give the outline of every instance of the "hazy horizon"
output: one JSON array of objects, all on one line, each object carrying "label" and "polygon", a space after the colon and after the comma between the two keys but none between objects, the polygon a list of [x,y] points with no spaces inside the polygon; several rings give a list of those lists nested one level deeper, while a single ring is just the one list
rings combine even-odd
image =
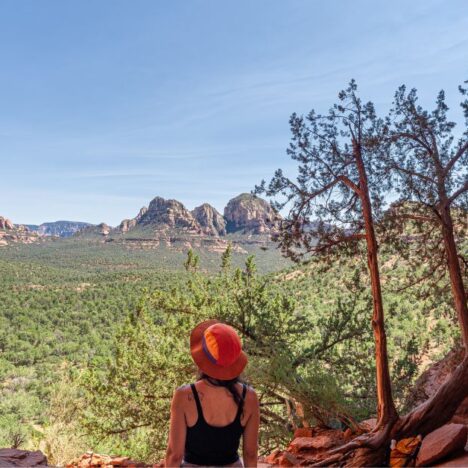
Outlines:
[{"label": "hazy horizon", "polygon": [[380,3],[366,1],[344,2],[259,0],[255,2],[177,1],[168,3],[147,1],[62,2],[55,0],[17,2],[10,0],[0,3],[0,48],[2,59],[0,78],[0,160],[2,171],[0,214],[19,224],[35,224],[63,219],[117,225],[122,219],[132,217],[155,196],[177,199],[190,209],[207,201],[221,212],[229,199],[243,192],[249,192],[262,178],[268,179],[276,168],[293,169],[286,152],[290,137],[288,121],[291,112],[326,111],[351,78],[356,78],[363,98],[374,100],[378,111],[386,111],[399,84],[418,88],[422,105],[432,105],[440,88],[445,88],[453,119],[460,121],[458,85],[468,78],[467,50],[468,8],[463,0],[447,3],[440,0]]}]

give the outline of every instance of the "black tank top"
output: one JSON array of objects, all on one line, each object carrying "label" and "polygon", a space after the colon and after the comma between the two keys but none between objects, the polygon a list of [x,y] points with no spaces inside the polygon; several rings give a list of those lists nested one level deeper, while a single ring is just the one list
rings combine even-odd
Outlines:
[{"label": "black tank top", "polygon": [[241,436],[244,430],[240,422],[246,393],[246,385],[243,384],[242,398],[238,408],[237,413],[233,422],[225,426],[219,427],[209,425],[205,420],[197,391],[195,385],[191,383],[191,387],[196,404],[198,416],[197,422],[192,427],[187,427],[184,460],[188,463],[205,466],[219,466],[228,465],[236,462],[239,458],[238,452]]}]

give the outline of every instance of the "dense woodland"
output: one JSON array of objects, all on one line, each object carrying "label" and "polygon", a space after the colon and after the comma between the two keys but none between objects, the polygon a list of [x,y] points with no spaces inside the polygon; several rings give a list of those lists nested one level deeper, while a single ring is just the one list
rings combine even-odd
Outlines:
[{"label": "dense woodland", "polygon": [[[431,405],[414,414],[407,400],[411,386],[427,365],[445,355],[457,343],[466,343],[466,235],[468,143],[468,103],[465,89],[460,87],[465,124],[458,141],[453,135],[454,124],[449,121],[443,93],[439,95],[433,112],[419,108],[416,92],[400,88],[395,95],[394,106],[387,118],[378,118],[372,104],[360,101],[354,81],[327,115],[292,116],[290,156],[299,163],[299,177],[293,181],[278,170],[270,184],[261,184],[256,190],[272,199],[276,208],[290,211],[276,240],[283,254],[297,263],[287,263],[274,248],[239,255],[229,248],[222,254],[188,251],[136,251],[79,238],[34,245],[0,249],[1,285],[0,290],[0,373],[2,397],[0,413],[0,446],[40,447],[57,465],[88,449],[131,455],[135,459],[158,462],[165,448],[170,398],[175,387],[195,379],[195,370],[189,356],[188,337],[191,328],[205,318],[217,318],[233,325],[240,333],[251,361],[244,377],[259,391],[262,412],[261,451],[265,454],[289,441],[293,428],[319,423],[333,427],[353,427],[359,421],[371,416],[379,417],[378,430],[331,456],[340,459],[359,445],[378,453],[392,435],[428,430],[427,417],[434,414]],[[465,389],[456,390],[448,384],[447,393],[455,402],[467,395]],[[390,206],[386,197],[391,192],[396,195]],[[431,425],[443,423],[435,416]],[[444,417],[454,408],[443,408]],[[461,366],[462,379],[468,372]]]}]

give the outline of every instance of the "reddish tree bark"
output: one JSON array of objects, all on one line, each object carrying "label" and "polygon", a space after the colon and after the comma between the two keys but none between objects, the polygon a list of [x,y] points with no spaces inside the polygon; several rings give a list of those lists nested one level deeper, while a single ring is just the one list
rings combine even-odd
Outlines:
[{"label": "reddish tree bark", "polygon": [[446,258],[454,304],[457,313],[458,319],[461,329],[462,338],[465,349],[465,356],[468,356],[468,312],[466,296],[460,264],[455,240],[452,217],[450,211],[450,205],[441,209],[441,227],[446,255]]},{"label": "reddish tree bark", "polygon": [[437,171],[439,197],[440,201],[436,208],[440,222],[440,227],[443,240],[447,267],[449,274],[452,295],[461,331],[461,335],[465,351],[463,360],[449,378],[430,399],[399,420],[392,432],[394,437],[399,438],[419,434],[426,435],[446,423],[452,418],[459,406],[468,395],[468,313],[465,289],[456,244],[453,223],[450,206],[451,201],[446,192],[445,185],[445,176],[448,168],[443,168],[438,159],[435,160],[438,164]]},{"label": "reddish tree bark", "polygon": [[[370,191],[378,195],[387,186],[385,177],[397,170],[401,180],[403,201],[418,201],[435,215],[429,222],[438,221],[445,252],[437,260],[437,267],[447,264],[454,301],[466,351],[468,354],[468,316],[465,291],[457,251],[450,205],[461,195],[468,191],[468,182],[463,184],[450,195],[446,194],[455,181],[450,173],[468,150],[468,141],[461,141],[451,154],[451,125],[445,118],[446,109],[443,93],[439,94],[436,110],[430,115],[416,105],[415,91],[406,96],[404,86],[396,93],[394,114],[388,121],[394,128],[388,132],[376,116],[371,102],[364,107],[355,94],[356,86],[353,80],[348,89],[339,93],[341,104],[334,106],[326,117],[311,112],[306,119],[293,115],[290,121],[294,139],[287,153],[300,162],[298,184],[293,182],[278,171],[269,186],[268,195],[286,195],[287,200],[277,205],[283,209],[289,201],[293,201],[292,218],[283,233],[281,247],[292,259],[299,259],[296,248],[305,247],[307,252],[325,253],[330,247],[365,235],[367,246],[367,257],[373,301],[372,327],[374,332],[378,410],[378,423],[372,432],[358,437],[346,444],[330,451],[330,458],[321,462],[322,466],[348,463],[360,465],[381,465],[391,439],[420,433],[424,435],[450,420],[461,402],[468,393],[468,355],[448,380],[433,397],[400,419],[393,401],[388,361],[384,314],[378,260],[378,245],[376,240]],[[351,223],[352,228],[335,237],[322,227],[316,231],[321,242],[315,244],[309,231],[303,229],[303,221],[313,214],[329,213],[341,222],[339,214],[344,213],[345,223]],[[347,187],[332,207],[316,201],[341,183]],[[343,136],[350,137],[352,148],[339,145]],[[468,100],[462,105],[468,123]],[[318,203],[320,210],[311,209],[311,201]],[[397,151],[389,150],[392,145],[397,145]],[[382,139],[388,140],[389,148]],[[353,215],[360,218],[358,223]],[[263,182],[260,190],[265,190]]]},{"label": "reddish tree bark", "polygon": [[378,248],[374,228],[372,209],[370,201],[365,168],[362,158],[360,149],[358,144],[353,139],[353,151],[359,175],[360,196],[362,207],[365,228],[367,248],[368,266],[370,274],[371,286],[373,301],[373,311],[372,324],[375,342],[375,352],[378,408],[378,422],[375,430],[381,429],[389,423],[393,423],[398,417],[392,395],[391,381],[389,371],[386,335],[384,321],[384,312],[380,280],[378,260]]}]

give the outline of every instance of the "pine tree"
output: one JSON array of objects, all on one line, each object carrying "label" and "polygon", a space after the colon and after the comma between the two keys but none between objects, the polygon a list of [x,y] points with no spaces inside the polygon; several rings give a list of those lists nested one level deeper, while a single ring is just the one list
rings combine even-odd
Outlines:
[{"label": "pine tree", "polygon": [[377,117],[372,102],[363,103],[357,94],[357,84],[352,80],[347,89],[339,93],[339,103],[334,105],[325,116],[312,111],[305,117],[293,114],[290,119],[292,139],[287,153],[299,164],[297,181],[290,180],[279,169],[267,187],[264,181],[255,191],[273,197],[282,197],[282,202],[274,201],[274,206],[278,211],[289,205],[290,209],[287,218],[283,221],[278,239],[283,252],[297,262],[308,254],[328,254],[341,245],[354,245],[362,239],[366,240],[368,268],[370,275],[373,304],[372,326],[374,331],[378,405],[378,421],[377,428],[386,433],[398,417],[393,398],[389,371],[383,306],[378,259],[378,249],[374,224],[382,215],[383,194],[388,185],[388,177],[381,163],[382,155],[381,135],[385,122]]},{"label": "pine tree", "polygon": [[[444,383],[433,398],[400,420],[393,432],[399,435],[426,434],[448,421],[468,394],[468,311],[462,269],[466,263],[457,246],[455,233],[457,229],[461,238],[466,237],[468,200],[468,108],[467,89],[459,87],[463,98],[461,104],[465,120],[465,128],[457,141],[454,134],[455,123],[448,119],[444,90],[439,93],[434,111],[429,112],[418,104],[417,90],[413,89],[408,92],[403,85],[396,92],[393,107],[387,119],[389,150],[386,159],[388,170],[394,173],[395,187],[399,195],[393,215],[397,222],[410,219],[417,234],[413,244],[417,245],[417,253],[429,263],[428,272],[423,279],[427,280],[441,271],[448,270],[453,300],[465,349],[465,358],[449,380]],[[457,227],[454,222],[454,213],[457,220]]]},{"label": "pine tree", "polygon": [[228,244],[225,251],[224,251],[222,255],[221,268],[223,272],[227,272],[231,267],[232,263],[232,243],[228,241]]},{"label": "pine tree", "polygon": [[[387,223],[398,223],[402,235],[402,219],[411,219],[418,235],[404,235],[394,242],[419,243],[422,258],[433,248],[429,261],[434,267],[432,273],[445,264],[450,276],[453,298],[465,347],[468,342],[468,317],[461,263],[467,264],[457,249],[452,209],[456,207],[462,234],[466,231],[467,192],[468,132],[466,128],[461,139],[454,145],[453,122],[448,121],[444,93],[440,92],[435,110],[431,114],[417,105],[416,90],[407,93],[404,86],[396,93],[394,107],[385,121],[376,117],[372,103],[363,105],[357,96],[355,83],[351,82],[350,87],[339,95],[341,103],[335,105],[325,117],[312,111],[306,118],[293,114],[290,121],[293,137],[288,153],[299,162],[299,175],[296,182],[289,179],[279,169],[266,189],[264,181],[255,191],[283,199],[274,206],[279,210],[287,206],[291,209],[282,226],[278,239],[283,252],[294,260],[301,260],[309,254],[329,254],[333,249],[365,238],[374,306],[372,323],[376,345],[377,380],[379,419],[375,430],[331,451],[327,464],[342,462],[356,449],[365,449],[354,455],[354,466],[381,464],[391,438],[399,438],[420,433],[426,434],[450,419],[460,403],[468,394],[468,355],[448,380],[441,387],[435,396],[405,416],[399,417],[393,404],[386,351],[386,343],[375,231],[376,226],[386,243],[392,234]],[[384,202],[383,195],[394,186],[401,197],[386,214],[383,210]],[[468,100],[464,100],[461,105],[468,128]],[[440,236],[435,235],[434,226],[439,226]],[[312,224],[312,215],[319,221]],[[460,88],[465,97],[468,90]]]},{"label": "pine tree", "polygon": [[187,257],[184,263],[184,266],[187,271],[195,271],[198,269],[199,261],[199,255],[195,254],[193,250],[191,249],[190,248],[187,254]]}]

